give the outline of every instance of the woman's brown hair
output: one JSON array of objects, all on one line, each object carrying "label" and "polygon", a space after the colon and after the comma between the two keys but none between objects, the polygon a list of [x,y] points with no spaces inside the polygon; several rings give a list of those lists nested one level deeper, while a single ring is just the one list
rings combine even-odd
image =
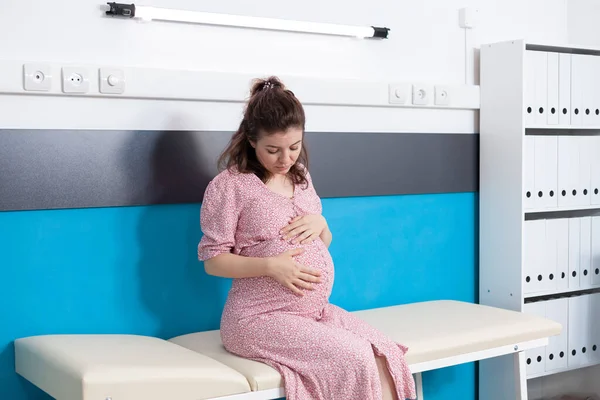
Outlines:
[{"label": "woman's brown hair", "polygon": [[[233,135],[228,145],[219,158],[218,163],[220,171],[225,168],[243,173],[254,173],[265,183],[269,178],[269,173],[257,159],[255,151],[250,142],[256,142],[263,135],[268,135],[285,131],[290,128],[298,128],[302,130],[304,137],[305,121],[305,113],[302,105],[293,92],[286,88],[277,77],[270,77],[266,79],[258,79],[253,82],[250,93],[250,97],[244,111],[244,115],[238,129]],[[288,175],[295,184],[306,184],[306,168],[308,168],[308,156],[303,139],[300,154],[296,162],[290,169]]]}]

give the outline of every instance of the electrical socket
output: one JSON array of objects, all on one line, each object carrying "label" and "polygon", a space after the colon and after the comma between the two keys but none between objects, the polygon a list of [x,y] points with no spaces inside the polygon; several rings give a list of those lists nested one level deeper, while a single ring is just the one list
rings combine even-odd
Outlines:
[{"label": "electrical socket", "polygon": [[68,93],[87,93],[89,90],[90,79],[89,78],[89,73],[87,69],[83,67],[62,67],[62,74],[63,92]]},{"label": "electrical socket", "polygon": [[42,64],[30,63],[23,65],[23,81],[24,89],[28,91],[50,91],[52,84],[52,69],[50,65]]},{"label": "electrical socket", "polygon": [[432,96],[433,89],[432,85],[420,84],[413,84],[412,101],[413,105],[428,105]]},{"label": "electrical socket", "polygon": [[406,83],[400,83],[396,84],[389,84],[389,104],[403,104],[407,103],[409,97],[411,92],[411,85]]},{"label": "electrical socket", "polygon": [[448,87],[446,86],[435,86],[435,94],[434,103],[437,105],[448,105],[450,102],[450,91]]}]

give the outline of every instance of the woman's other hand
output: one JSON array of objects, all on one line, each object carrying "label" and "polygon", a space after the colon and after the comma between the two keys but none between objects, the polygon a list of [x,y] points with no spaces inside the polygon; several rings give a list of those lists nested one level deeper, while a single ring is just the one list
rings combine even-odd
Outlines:
[{"label": "woman's other hand", "polygon": [[327,228],[327,223],[324,217],[318,214],[309,214],[311,215],[298,216],[292,219],[289,224],[280,231],[286,241],[293,238],[292,243],[295,244],[306,244],[310,243],[320,236]]},{"label": "woman's other hand", "polygon": [[267,270],[267,275],[279,282],[283,286],[288,288],[293,292],[301,296],[303,295],[302,289],[313,290],[313,283],[321,283],[320,277],[321,273],[318,269],[305,267],[294,260],[294,257],[302,253],[304,249],[293,249],[282,253],[277,256],[270,258]]}]

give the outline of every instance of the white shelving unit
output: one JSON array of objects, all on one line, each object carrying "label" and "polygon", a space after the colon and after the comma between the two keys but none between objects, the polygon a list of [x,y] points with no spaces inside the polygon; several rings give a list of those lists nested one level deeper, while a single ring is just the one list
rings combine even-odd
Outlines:
[{"label": "white shelving unit", "polygon": [[479,380],[480,400],[514,399],[513,377],[535,381],[534,397],[542,398],[544,378],[572,377],[586,368],[600,364],[600,49],[537,44],[517,40],[481,45],[480,81],[481,93],[480,129],[480,303],[545,316],[564,325],[561,335],[551,338],[548,346],[526,352],[520,363],[514,363],[511,356],[479,362]]}]

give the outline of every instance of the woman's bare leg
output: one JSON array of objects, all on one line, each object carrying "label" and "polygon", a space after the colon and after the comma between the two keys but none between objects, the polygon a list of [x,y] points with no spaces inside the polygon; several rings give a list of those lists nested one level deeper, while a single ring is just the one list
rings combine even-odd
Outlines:
[{"label": "woman's bare leg", "polygon": [[387,368],[385,359],[382,357],[375,356],[382,387],[383,400],[398,400],[396,395],[395,386],[391,376]]}]

